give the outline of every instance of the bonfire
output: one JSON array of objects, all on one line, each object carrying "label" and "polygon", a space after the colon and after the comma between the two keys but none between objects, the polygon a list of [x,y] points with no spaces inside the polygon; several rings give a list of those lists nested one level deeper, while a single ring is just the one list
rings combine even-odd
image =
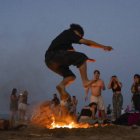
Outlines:
[{"label": "bonfire", "polygon": [[[61,128],[84,128],[97,127],[100,125],[98,124],[90,125],[87,123],[78,123],[77,120],[77,116],[73,115],[70,114],[67,108],[63,107],[59,105],[60,106],[55,106],[49,101],[47,101],[40,105],[35,109],[35,112],[34,112],[31,120],[32,124],[46,128],[50,129]],[[101,125],[103,126],[107,126],[107,124],[103,124],[105,125]]]},{"label": "bonfire", "polygon": [[[50,102],[44,102],[44,103],[38,106],[35,110],[35,112],[34,112],[31,120],[32,124],[33,124],[47,128],[51,129],[58,128],[87,128],[92,127],[88,124],[81,124],[77,123],[77,116],[72,115],[68,113],[67,108],[63,108],[62,110],[62,105],[61,107],[59,106],[55,106]],[[61,109],[62,111],[66,113],[62,113]]]}]

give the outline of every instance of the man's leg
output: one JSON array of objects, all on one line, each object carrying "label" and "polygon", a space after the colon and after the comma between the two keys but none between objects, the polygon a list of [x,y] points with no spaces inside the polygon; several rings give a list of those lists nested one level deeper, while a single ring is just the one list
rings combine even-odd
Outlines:
[{"label": "man's leg", "polygon": [[90,83],[91,85],[92,81],[88,79],[87,72],[87,65],[85,61],[79,68],[80,73],[83,85],[83,86],[85,90],[86,95],[89,91]]},{"label": "man's leg", "polygon": [[98,96],[98,102],[99,108],[101,115],[101,119],[103,122],[103,124],[105,120],[107,120],[106,112],[105,111],[105,107],[104,103],[103,98],[102,96]]},{"label": "man's leg", "polygon": [[74,76],[68,76],[70,77],[66,77],[56,86],[58,87],[56,87],[60,95],[61,100],[65,100],[68,99],[69,95],[65,89],[67,86],[74,82],[75,78]]},{"label": "man's leg", "polygon": [[65,77],[56,87],[60,95],[61,102],[60,103],[61,105],[60,110],[60,114],[62,121],[64,119],[65,121],[65,118],[69,113],[68,107],[69,109],[69,103],[71,100],[69,102],[70,96],[66,90],[65,89],[66,87],[72,83],[75,79],[75,77],[73,76],[68,76],[70,77]]}]

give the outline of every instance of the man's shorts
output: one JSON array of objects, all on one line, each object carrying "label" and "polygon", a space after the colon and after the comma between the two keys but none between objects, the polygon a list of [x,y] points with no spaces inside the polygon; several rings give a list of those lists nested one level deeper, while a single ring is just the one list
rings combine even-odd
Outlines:
[{"label": "man's shorts", "polygon": [[51,52],[47,52],[45,56],[45,62],[48,67],[49,68],[53,71],[62,76],[65,78],[66,77],[73,76],[75,77],[74,73],[69,69],[69,66],[73,65],[78,67],[78,68],[89,58],[84,54],[79,52],[71,51],[55,51],[57,52],[49,51]]},{"label": "man's shorts", "polygon": [[94,102],[98,104],[97,105],[98,110],[105,110],[105,107],[104,102],[102,96],[95,96],[91,95],[90,99],[90,103]]}]

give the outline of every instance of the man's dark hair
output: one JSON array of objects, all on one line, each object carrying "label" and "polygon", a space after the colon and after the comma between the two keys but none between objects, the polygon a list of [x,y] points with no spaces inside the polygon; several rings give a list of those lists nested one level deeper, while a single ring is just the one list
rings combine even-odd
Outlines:
[{"label": "man's dark hair", "polygon": [[92,105],[97,106],[97,103],[93,102],[89,104],[90,105],[87,105],[91,107]]},{"label": "man's dark hair", "polygon": [[14,88],[12,89],[12,93],[10,94],[15,95],[17,91],[17,90],[18,89]]},{"label": "man's dark hair", "polygon": [[134,78],[138,78],[136,77],[140,78],[140,75],[139,74],[135,74],[134,77]]},{"label": "man's dark hair", "polygon": [[95,115],[97,111],[97,103],[93,102],[91,103],[87,106],[92,107],[94,104],[95,108]]},{"label": "man's dark hair", "polygon": [[100,74],[100,71],[99,70],[95,70],[94,73],[95,74],[96,73]]},{"label": "man's dark hair", "polygon": [[115,75],[113,75],[112,78],[117,78],[117,76]]},{"label": "man's dark hair", "polygon": [[83,37],[84,35],[84,31],[82,27],[78,24],[70,24],[70,29],[78,31]]}]

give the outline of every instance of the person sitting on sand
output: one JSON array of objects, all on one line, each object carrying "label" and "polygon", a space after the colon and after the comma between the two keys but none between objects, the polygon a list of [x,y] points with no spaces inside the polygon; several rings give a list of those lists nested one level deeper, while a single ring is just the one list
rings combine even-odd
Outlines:
[{"label": "person sitting on sand", "polygon": [[78,122],[79,120],[79,123],[83,123],[94,124],[96,122],[95,117],[95,115],[97,111],[97,104],[93,102],[91,103],[87,106],[86,106],[82,109],[80,114],[79,118]]}]

